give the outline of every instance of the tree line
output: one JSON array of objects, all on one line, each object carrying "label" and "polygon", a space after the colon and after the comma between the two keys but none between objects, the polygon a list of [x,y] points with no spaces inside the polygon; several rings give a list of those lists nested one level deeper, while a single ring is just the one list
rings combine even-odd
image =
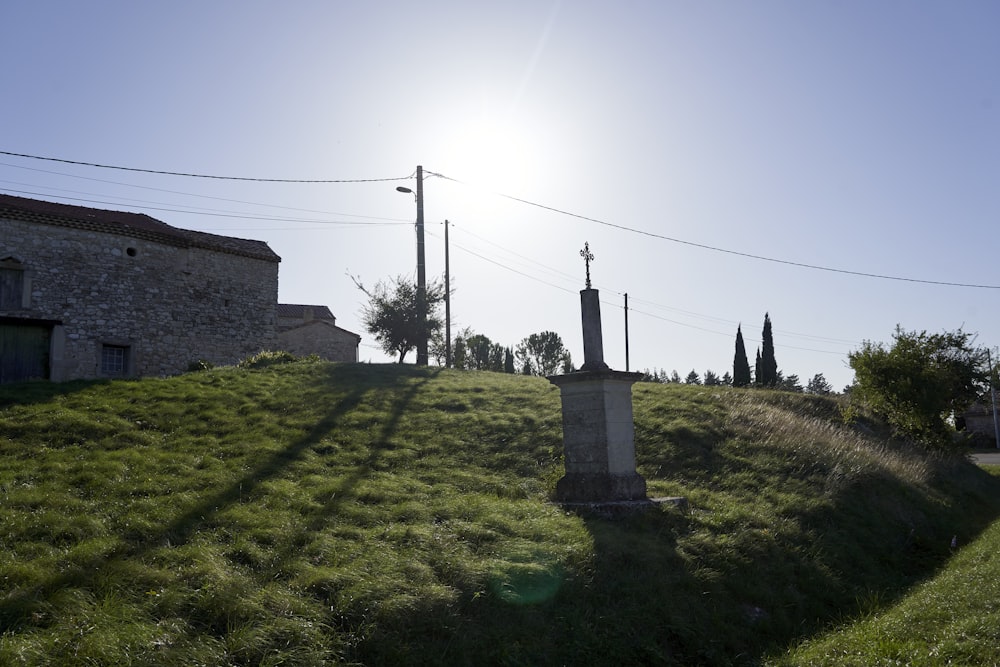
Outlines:
[{"label": "tree line", "polygon": [[[426,286],[424,294],[425,321],[422,326],[418,317],[418,289],[413,281],[402,276],[378,282],[370,289],[352,276],[356,285],[369,299],[363,307],[362,320],[366,329],[387,355],[398,356],[398,362],[403,363],[408,352],[414,349],[421,336],[431,341],[430,351],[439,365],[447,365],[449,343],[451,348],[451,364],[454,368],[545,376],[575,370],[570,354],[557,332],[544,331],[528,335],[515,346],[505,346],[467,327],[449,341],[445,341],[440,306],[446,296],[441,280],[433,280]],[[757,349],[754,373],[750,370],[741,328],[737,328],[735,354],[732,375],[728,371],[721,376],[709,369],[702,377],[694,369],[682,380],[676,370],[669,374],[655,369],[643,371],[642,380],[651,382],[764,387],[796,392],[828,394],[834,391],[820,372],[803,387],[797,375],[784,376],[777,366],[770,317],[766,312],[762,335],[762,347]]]},{"label": "tree line", "polygon": [[[986,349],[972,345],[976,336],[961,330],[937,334],[903,330],[898,324],[891,345],[866,340],[860,349],[848,354],[848,363],[855,373],[854,383],[844,391],[850,396],[849,412],[866,408],[885,419],[899,436],[928,447],[943,447],[956,441],[956,426],[960,426],[960,413],[976,402],[993,403],[988,391],[998,383],[997,370]],[[432,347],[439,362],[444,362],[446,345],[440,331],[443,324],[437,308],[444,299],[444,288],[438,280],[426,287],[426,323],[422,326],[417,315],[418,293],[414,282],[399,277],[388,282],[381,281],[369,290],[354,278],[356,285],[370,298],[363,310],[363,324],[387,354],[397,354],[400,364],[421,336],[434,342]],[[453,365],[457,368],[537,375],[550,375],[575,371],[569,351],[556,332],[547,331],[531,334],[515,346],[506,347],[466,327],[453,339]],[[741,325],[737,327],[732,373],[726,371],[721,377],[710,369],[702,375],[693,369],[682,381],[678,371],[644,370],[642,380],[653,382],[756,387],[817,394],[835,393],[821,372],[817,374],[803,387],[797,374],[784,375],[777,366],[770,313],[765,313],[760,347],[756,351],[754,368],[750,367]]]},{"label": "tree line", "polygon": [[778,369],[775,353],[772,325],[769,313],[765,313],[762,335],[762,346],[757,349],[753,373],[750,367],[740,324],[737,329],[732,373],[727,371],[721,377],[711,370],[707,370],[702,377],[693,369],[683,380],[675,369],[669,374],[664,371],[655,369],[643,371],[643,381],[666,383],[701,384],[709,386],[760,387],[787,391],[826,395],[834,393],[833,388],[822,373],[817,373],[803,386],[798,375],[792,374],[786,376]]},{"label": "tree line", "polygon": [[[403,363],[408,352],[415,349],[419,340],[430,340],[430,350],[439,365],[446,365],[448,346],[441,331],[444,325],[440,313],[440,306],[445,297],[444,285],[438,280],[432,280],[424,289],[424,323],[418,316],[418,287],[413,281],[402,276],[379,281],[371,288],[365,287],[360,280],[351,276],[357,287],[369,298],[362,310],[362,321],[365,327],[386,354],[398,356],[397,363]],[[451,365],[457,369],[490,371],[542,376],[575,371],[570,353],[557,333],[550,331],[534,333],[522,339],[516,346],[506,347],[467,327],[449,341],[452,353]]]}]

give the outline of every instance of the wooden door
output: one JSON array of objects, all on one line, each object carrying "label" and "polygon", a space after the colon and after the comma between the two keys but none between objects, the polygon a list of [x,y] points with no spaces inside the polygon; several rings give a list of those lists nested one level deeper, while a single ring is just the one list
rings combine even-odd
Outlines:
[{"label": "wooden door", "polygon": [[51,327],[47,325],[0,323],[0,383],[6,383],[32,379],[45,379],[49,377],[49,354],[51,335]]}]

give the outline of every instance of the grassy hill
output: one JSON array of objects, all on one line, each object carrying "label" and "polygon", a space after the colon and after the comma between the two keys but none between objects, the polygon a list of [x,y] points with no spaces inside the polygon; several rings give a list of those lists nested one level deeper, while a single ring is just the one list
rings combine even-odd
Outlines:
[{"label": "grassy hill", "polygon": [[826,628],[888,607],[945,564],[955,535],[961,545],[974,539],[1000,511],[1000,481],[961,459],[931,459],[891,446],[872,426],[844,426],[835,400],[803,395],[675,385],[635,386],[637,458],[651,495],[688,497],[689,512],[669,506],[621,518],[569,512],[549,501],[562,470],[559,391],[543,379],[398,366],[340,365],[304,361],[258,369],[223,368],[167,379],[0,387],[0,664],[158,665],[465,664],[758,664]]}]

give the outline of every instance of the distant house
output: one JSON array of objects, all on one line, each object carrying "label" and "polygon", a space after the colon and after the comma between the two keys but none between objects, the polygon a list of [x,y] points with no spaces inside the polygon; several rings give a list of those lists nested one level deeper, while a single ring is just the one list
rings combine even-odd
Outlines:
[{"label": "distant house", "polygon": [[993,410],[988,399],[986,401],[973,404],[964,412],[957,416],[956,424],[961,426],[964,430],[971,434],[977,434],[982,436],[989,441],[995,441],[996,433],[996,429]]},{"label": "distant house", "polygon": [[329,361],[358,361],[361,336],[337,326],[335,317],[327,307],[318,305],[278,304],[277,308],[278,320],[278,348],[302,356],[314,354]]},{"label": "distant house", "polygon": [[185,371],[196,360],[228,365],[262,350],[275,348],[278,334],[277,301],[279,257],[265,243],[175,228],[144,214],[110,211],[0,195],[0,383],[43,377],[58,381],[79,378],[167,375]]}]

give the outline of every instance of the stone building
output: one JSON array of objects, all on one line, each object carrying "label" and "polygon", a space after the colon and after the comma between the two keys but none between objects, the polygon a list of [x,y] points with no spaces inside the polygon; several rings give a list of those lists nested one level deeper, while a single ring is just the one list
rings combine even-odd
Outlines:
[{"label": "stone building", "polygon": [[[1000,446],[996,441],[996,428],[993,409],[988,400],[971,405],[964,413],[957,415],[956,424],[962,429],[971,434],[975,434],[992,446]],[[1000,404],[997,409],[1000,410]]]},{"label": "stone building", "polygon": [[326,360],[354,362],[358,360],[358,349],[361,337],[354,333],[336,326],[336,319],[327,306],[291,304],[278,304],[278,344],[279,348],[301,356],[315,354]]},{"label": "stone building", "polygon": [[185,371],[196,360],[228,365],[262,350],[277,347],[277,302],[279,257],[265,243],[175,228],[144,214],[116,212],[0,195],[0,383],[43,377],[58,381],[80,378],[168,375]]}]

